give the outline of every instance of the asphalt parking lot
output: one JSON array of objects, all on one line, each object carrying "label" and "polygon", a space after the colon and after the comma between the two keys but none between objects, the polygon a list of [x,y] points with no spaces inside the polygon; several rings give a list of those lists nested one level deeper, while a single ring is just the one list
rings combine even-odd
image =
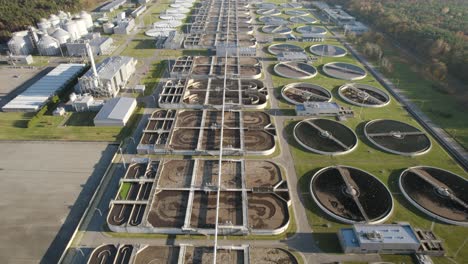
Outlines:
[{"label": "asphalt parking lot", "polygon": [[56,263],[75,228],[87,204],[113,156],[117,147],[106,143],[60,142],[6,142],[0,144],[0,178],[2,183],[0,187],[0,263]]}]

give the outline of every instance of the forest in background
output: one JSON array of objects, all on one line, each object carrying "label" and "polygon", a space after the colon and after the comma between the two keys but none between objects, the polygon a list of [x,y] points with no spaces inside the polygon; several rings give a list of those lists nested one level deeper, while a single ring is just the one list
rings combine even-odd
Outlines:
[{"label": "forest in background", "polygon": [[60,10],[73,13],[83,9],[88,10],[104,0],[0,0],[0,42],[4,43],[8,41],[11,36],[11,32],[13,32],[26,29],[29,25],[36,25],[40,18],[48,18],[52,14],[56,13]]},{"label": "forest in background", "polygon": [[419,55],[432,60],[435,64],[446,66],[448,72],[464,82],[468,82],[468,1],[464,0],[353,0],[326,0],[330,4],[339,4],[359,19],[391,37],[401,45]]}]

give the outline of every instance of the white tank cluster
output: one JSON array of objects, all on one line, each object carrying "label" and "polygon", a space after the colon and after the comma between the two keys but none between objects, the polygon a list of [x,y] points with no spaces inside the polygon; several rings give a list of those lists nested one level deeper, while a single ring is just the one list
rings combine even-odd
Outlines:
[{"label": "white tank cluster", "polygon": [[183,25],[183,21],[187,17],[187,13],[189,13],[195,1],[196,0],[173,0],[168,9],[162,11],[159,17],[164,21],[157,22],[153,24],[153,28],[145,32],[145,35],[152,37],[166,36],[172,31],[179,26]]},{"label": "white tank cluster", "polygon": [[37,29],[33,27],[25,31],[15,32],[8,43],[9,50],[14,55],[28,55],[33,53],[37,50],[40,55],[60,55],[61,53],[60,47],[64,45],[68,42],[80,39],[93,29],[93,20],[91,15],[85,11],[81,11],[80,13],[73,16],[69,13],[60,11],[56,14],[52,14],[48,19],[42,17],[37,24]]}]

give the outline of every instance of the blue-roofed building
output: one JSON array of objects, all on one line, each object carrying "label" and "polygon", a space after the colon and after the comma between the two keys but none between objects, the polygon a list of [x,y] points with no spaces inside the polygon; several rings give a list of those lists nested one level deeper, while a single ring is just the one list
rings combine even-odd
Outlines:
[{"label": "blue-roofed building", "polygon": [[26,89],[26,90],[13,99],[2,108],[3,111],[8,112],[35,112],[42,108],[48,101],[51,98],[60,91],[64,89],[78,77],[82,72],[85,66],[84,64],[60,64],[46,75]]},{"label": "blue-roofed building", "polygon": [[356,224],[351,228],[343,228],[338,231],[338,237],[344,253],[364,253],[403,254],[409,254],[416,253],[421,246],[421,242],[416,233],[409,223],[401,223],[397,224],[384,224],[378,225],[360,224]]}]

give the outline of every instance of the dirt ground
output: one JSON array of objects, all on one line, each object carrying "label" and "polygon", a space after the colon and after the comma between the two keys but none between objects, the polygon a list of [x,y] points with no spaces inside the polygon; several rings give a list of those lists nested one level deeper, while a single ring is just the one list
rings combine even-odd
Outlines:
[{"label": "dirt ground", "polygon": [[296,258],[290,253],[282,249],[272,248],[250,248],[249,253],[250,251],[250,263],[274,264],[280,263],[283,264],[297,264]]},{"label": "dirt ground", "polygon": [[[185,262],[183,263],[190,264],[205,264],[213,263],[213,259],[214,255],[213,252],[213,248],[209,247],[187,247],[185,255]],[[244,264],[244,252],[241,250],[230,250],[218,249],[217,254],[217,263],[228,264]]]},{"label": "dirt ground", "polygon": [[249,224],[255,229],[275,229],[280,227],[286,224],[289,219],[287,204],[283,201],[273,194],[255,193],[248,193],[248,212]]},{"label": "dirt ground", "polygon": [[190,187],[190,186],[194,164],[194,160],[172,160],[168,161],[165,161],[159,177],[158,187],[163,188],[186,188]]},{"label": "dirt ground", "polygon": [[180,249],[179,247],[167,246],[147,246],[147,247],[139,251],[136,255],[135,259],[134,264],[148,264],[152,263],[159,264],[177,264],[178,260],[178,257]]},{"label": "dirt ground", "polygon": [[[196,185],[201,187],[209,185],[218,185],[218,180],[219,164],[217,160],[210,160],[204,161],[200,160],[196,175],[197,174]],[[221,185],[225,188],[241,188],[241,162],[222,161],[222,180]]]},{"label": "dirt ground", "polygon": [[[216,192],[205,192],[199,191],[195,192],[190,226],[198,228],[215,228],[216,206]],[[242,200],[241,192],[227,192],[223,191],[220,196],[219,217],[219,223],[231,223],[234,225],[242,225]]]},{"label": "dirt ground", "polygon": [[151,207],[148,216],[148,221],[152,226],[157,227],[170,227],[179,228],[183,226],[185,217],[189,193],[188,191],[162,191],[154,195],[152,209]]},{"label": "dirt ground", "polygon": [[246,182],[246,188],[261,187],[271,187],[276,184],[281,180],[281,172],[278,166],[273,163],[268,161],[246,160],[245,163],[246,176],[245,174]]}]

